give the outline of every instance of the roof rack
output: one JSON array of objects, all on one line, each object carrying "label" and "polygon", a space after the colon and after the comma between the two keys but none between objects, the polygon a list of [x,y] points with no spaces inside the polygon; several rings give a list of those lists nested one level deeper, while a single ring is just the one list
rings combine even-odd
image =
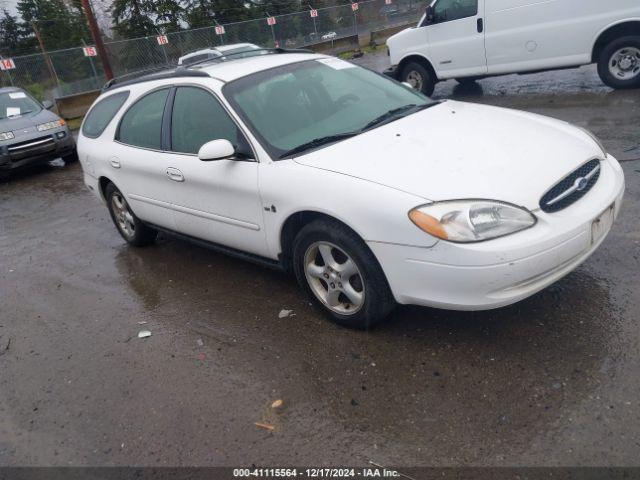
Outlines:
[{"label": "roof rack", "polygon": [[190,68],[207,63],[218,63],[235,59],[230,57],[239,56],[250,57],[252,52],[268,52],[274,54],[303,53],[314,53],[312,50],[306,49],[263,48],[232,53],[227,54],[220,57],[204,59],[185,66],[180,66],[172,68],[165,66],[142,70],[123,75],[112,79],[105,83],[102,90],[104,92],[115,86],[119,87],[143,82],[170,78],[185,77],[210,77],[207,73],[202,70]]},{"label": "roof rack", "polygon": [[184,77],[206,77],[210,76],[206,72],[199,70],[190,70],[184,67],[168,68],[165,66],[157,68],[143,70],[113,78],[104,84],[102,89],[103,93],[113,87],[117,86],[119,87],[144,82],[169,78]]}]

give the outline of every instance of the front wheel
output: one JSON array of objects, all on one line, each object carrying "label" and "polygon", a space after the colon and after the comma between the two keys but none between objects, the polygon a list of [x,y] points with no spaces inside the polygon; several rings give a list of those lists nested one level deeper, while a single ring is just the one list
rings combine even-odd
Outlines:
[{"label": "front wheel", "polygon": [[640,36],[629,36],[614,40],[607,45],[602,52],[598,61],[598,73],[603,82],[608,86],[615,89],[627,89],[640,87]]},{"label": "front wheel", "polygon": [[372,253],[363,241],[351,230],[342,224],[329,220],[317,220],[304,227],[295,238],[293,250],[293,266],[296,277],[300,285],[332,321],[341,325],[358,329],[368,329],[383,320],[396,305],[381,267]]},{"label": "front wheel", "polygon": [[112,220],[121,236],[130,244],[134,246],[145,246],[154,242],[157,236],[157,231],[147,226],[139,219],[138,219],[130,208],[123,194],[118,190],[114,184],[110,183],[105,190],[105,195],[108,207]]},{"label": "front wheel", "polygon": [[410,84],[415,89],[420,91],[425,95],[430,96],[433,94],[435,87],[435,79],[429,70],[423,64],[415,62],[409,62],[403,69],[401,75],[401,81]]}]

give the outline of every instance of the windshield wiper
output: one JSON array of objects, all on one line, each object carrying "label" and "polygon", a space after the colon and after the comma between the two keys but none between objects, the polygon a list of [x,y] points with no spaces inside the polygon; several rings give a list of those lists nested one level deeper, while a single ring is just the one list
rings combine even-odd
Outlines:
[{"label": "windshield wiper", "polygon": [[407,116],[408,112],[414,113],[421,110],[428,108],[437,104],[437,102],[424,104],[419,106],[415,104],[410,104],[390,110],[371,121],[362,128],[360,132],[364,132],[370,129],[403,117]]},{"label": "windshield wiper", "polygon": [[357,131],[355,132],[348,132],[317,138],[293,148],[285,152],[279,156],[279,160],[307,150],[315,148],[349,138],[357,135],[361,133]]}]

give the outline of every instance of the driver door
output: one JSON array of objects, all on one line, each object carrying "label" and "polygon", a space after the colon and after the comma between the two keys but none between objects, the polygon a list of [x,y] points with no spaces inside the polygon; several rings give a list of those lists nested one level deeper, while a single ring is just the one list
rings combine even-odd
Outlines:
[{"label": "driver door", "polygon": [[487,66],[485,46],[485,23],[484,18],[485,0],[438,0],[433,6],[433,18],[427,29],[430,54],[434,66],[440,79],[482,75],[487,73]]},{"label": "driver door", "polygon": [[[177,232],[197,238],[263,256],[268,253],[264,231],[262,208],[258,188],[258,162],[242,132],[213,93],[199,86],[178,86],[172,99],[169,140],[169,150],[167,154],[167,182],[172,192],[174,221]],[[233,144],[237,152],[235,158],[207,161],[199,160],[197,153],[203,144],[216,139],[227,139]]]}]

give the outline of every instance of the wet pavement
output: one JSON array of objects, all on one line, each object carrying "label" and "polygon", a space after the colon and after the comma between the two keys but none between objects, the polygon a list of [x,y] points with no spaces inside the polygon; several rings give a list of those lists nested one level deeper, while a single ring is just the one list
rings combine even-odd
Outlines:
[{"label": "wet pavement", "polygon": [[[435,96],[519,108],[560,118],[592,129],[623,162],[628,188],[623,212],[609,238],[588,262],[556,285],[515,306],[486,313],[460,313],[400,306],[386,323],[372,332],[353,332],[330,324],[302,297],[292,277],[163,236],[156,246],[140,249],[126,247],[109,220],[107,211],[83,186],[79,164],[39,168],[0,186],[0,465],[364,465],[368,461],[395,466],[496,465],[638,465],[640,457],[640,259],[640,92],[613,92],[601,86],[592,67],[579,70],[529,76],[488,79],[466,90],[450,81],[438,86]],[[269,404],[281,398],[285,407],[276,414]],[[293,309],[295,316],[277,318],[281,309]],[[275,426],[272,432],[254,426],[256,421]],[[136,338],[142,328],[153,332],[149,339]],[[386,57],[360,60],[382,64]]]}]

